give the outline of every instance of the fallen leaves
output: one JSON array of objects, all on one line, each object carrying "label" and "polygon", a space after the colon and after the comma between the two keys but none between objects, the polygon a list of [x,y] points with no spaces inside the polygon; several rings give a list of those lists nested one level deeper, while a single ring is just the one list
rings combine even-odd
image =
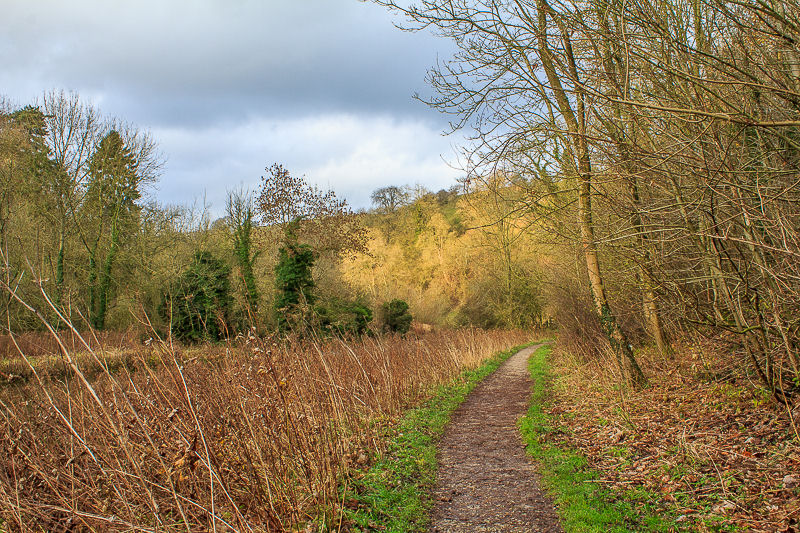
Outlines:
[{"label": "fallen leaves", "polygon": [[[746,377],[728,378],[722,383],[704,380],[691,367],[692,359],[679,349],[669,371],[662,367],[665,363],[661,358],[640,356],[648,371],[651,386],[640,392],[619,391],[613,378],[596,362],[577,364],[575,358],[554,353],[552,365],[556,378],[552,385],[553,407],[549,412],[557,422],[557,428],[547,436],[549,441],[579,449],[588,459],[602,486],[613,490],[617,497],[641,499],[643,503],[674,513],[677,528],[702,531],[710,527],[741,527],[749,531],[797,531],[800,518],[800,448],[789,412],[782,406],[764,401],[763,393],[750,385]],[[706,352],[704,359],[712,364],[724,365],[724,355]]]}]

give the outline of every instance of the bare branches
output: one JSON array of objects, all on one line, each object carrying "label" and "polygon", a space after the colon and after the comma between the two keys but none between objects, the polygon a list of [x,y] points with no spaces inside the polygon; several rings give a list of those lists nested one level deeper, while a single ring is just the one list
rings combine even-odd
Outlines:
[{"label": "bare branches", "polygon": [[[596,253],[607,257],[612,278],[638,267],[637,282],[624,282],[624,287],[645,292],[643,315],[653,314],[652,304],[678,298],[685,316],[673,315],[669,321],[695,328],[700,323],[739,333],[734,345],[750,358],[763,383],[781,400],[793,373],[796,377],[800,327],[797,323],[798,274],[800,142],[800,11],[795,0],[761,0],[756,2],[571,0],[427,0],[410,7],[379,1],[406,16],[411,30],[432,27],[459,46],[457,55],[433,68],[429,77],[438,95],[430,100],[431,106],[458,117],[453,127],[474,129],[474,144],[464,151],[469,180],[483,180],[508,167],[529,178],[558,185],[553,192],[578,200],[578,223],[598,306],[605,300]],[[542,161],[549,163],[546,179],[539,170]],[[793,372],[776,371],[787,363]]]},{"label": "bare branches", "polygon": [[303,177],[292,176],[289,171],[277,163],[267,168],[268,175],[262,178],[262,186],[254,202],[265,225],[277,225],[285,227],[290,223],[298,226],[291,231],[300,231],[305,238],[313,241],[317,252],[332,252],[338,254],[350,254],[365,250],[366,233],[357,216],[350,209],[345,200],[338,199],[332,190],[324,192],[306,182]]}]

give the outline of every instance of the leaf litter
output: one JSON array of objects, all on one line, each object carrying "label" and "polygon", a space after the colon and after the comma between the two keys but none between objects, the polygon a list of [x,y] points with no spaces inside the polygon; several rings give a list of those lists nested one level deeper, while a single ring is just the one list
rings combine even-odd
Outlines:
[{"label": "leaf litter", "polygon": [[[746,375],[724,374],[723,378],[710,379],[697,363],[694,350],[679,346],[673,359],[668,361],[653,354],[641,354],[642,361],[648,370],[649,386],[641,391],[624,391],[615,386],[616,380],[607,373],[608,363],[595,360],[579,360],[562,348],[553,353],[551,364],[554,379],[551,385],[552,399],[548,412],[554,423],[554,431],[546,436],[550,443],[576,449],[588,459],[589,467],[597,472],[596,482],[609,489],[615,498],[633,499],[674,516],[675,530],[712,531],[740,529],[757,532],[800,532],[800,448],[796,425],[800,415],[800,403],[788,408],[770,400],[763,390],[753,386]],[[711,355],[704,353],[703,367],[732,368],[718,351],[709,350],[718,360],[709,361]]]}]

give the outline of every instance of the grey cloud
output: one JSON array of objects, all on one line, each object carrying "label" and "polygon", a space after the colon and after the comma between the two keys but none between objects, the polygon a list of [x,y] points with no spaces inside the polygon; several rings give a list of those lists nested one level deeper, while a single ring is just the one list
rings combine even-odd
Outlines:
[{"label": "grey cloud", "polygon": [[[176,122],[197,125],[211,123],[224,117],[264,114],[285,116],[298,112],[322,112],[337,109],[374,112],[394,111],[438,120],[433,112],[411,99],[412,92],[425,89],[423,77],[445,43],[425,34],[406,34],[391,27],[391,17],[383,8],[351,0],[161,2],[153,0],[127,4],[112,2],[55,2],[51,0],[25,3],[14,7],[5,25],[1,59],[9,70],[31,68],[21,48],[32,47],[42,83],[61,81],[72,87],[103,95],[117,106],[153,124]],[[22,32],[11,23],[14,13],[36,30]]]},{"label": "grey cloud", "polygon": [[449,167],[439,154],[452,158],[449,139],[444,138],[428,123],[412,120],[397,120],[386,116],[335,114],[282,120],[257,120],[243,123],[233,128],[208,128],[191,131],[180,129],[155,130],[166,150],[176,157],[170,163],[169,178],[160,184],[160,196],[166,200],[177,201],[186,196],[199,197],[205,193],[216,215],[224,205],[225,191],[239,185],[251,188],[258,187],[266,165],[279,161],[296,174],[305,175],[309,181],[324,189],[332,188],[355,208],[369,207],[371,191],[382,185],[419,183],[435,190],[453,185],[460,174]]},{"label": "grey cloud", "polygon": [[265,166],[276,161],[349,199],[353,206],[368,206],[370,191],[380,185],[420,182],[434,189],[453,184],[456,174],[441,161],[440,153],[450,158],[450,141],[437,134],[446,126],[446,118],[411,99],[414,91],[425,91],[424,75],[438,56],[446,57],[452,52],[447,43],[422,33],[407,34],[392,27],[392,16],[379,6],[354,0],[146,0],[131,2],[97,0],[30,0],[4,4],[0,28],[0,58],[4,71],[4,92],[19,103],[28,103],[50,87],[77,91],[103,111],[152,131],[169,159],[156,196],[163,201],[181,203],[206,195],[217,213],[224,205],[225,190],[239,184],[256,186]]}]

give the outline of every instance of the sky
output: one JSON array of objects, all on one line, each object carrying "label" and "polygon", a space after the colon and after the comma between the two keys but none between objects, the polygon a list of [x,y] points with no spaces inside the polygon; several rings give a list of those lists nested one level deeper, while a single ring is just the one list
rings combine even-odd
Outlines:
[{"label": "sky", "polygon": [[456,169],[456,148],[463,140],[458,135],[444,136],[449,119],[412,97],[431,93],[425,82],[426,69],[452,54],[451,44],[427,32],[405,33],[392,25],[404,21],[382,7],[356,0],[140,0],[133,2],[94,0],[0,0],[0,94],[19,106],[34,102],[47,89],[73,90],[108,116],[116,117],[152,133],[166,159],[165,169],[150,196],[166,204],[209,205],[213,217],[223,215],[226,191],[240,187],[258,189],[265,168],[276,162],[321,188],[332,189],[356,208],[370,207],[370,192],[381,186],[421,184],[434,191],[454,185],[461,172]]}]

